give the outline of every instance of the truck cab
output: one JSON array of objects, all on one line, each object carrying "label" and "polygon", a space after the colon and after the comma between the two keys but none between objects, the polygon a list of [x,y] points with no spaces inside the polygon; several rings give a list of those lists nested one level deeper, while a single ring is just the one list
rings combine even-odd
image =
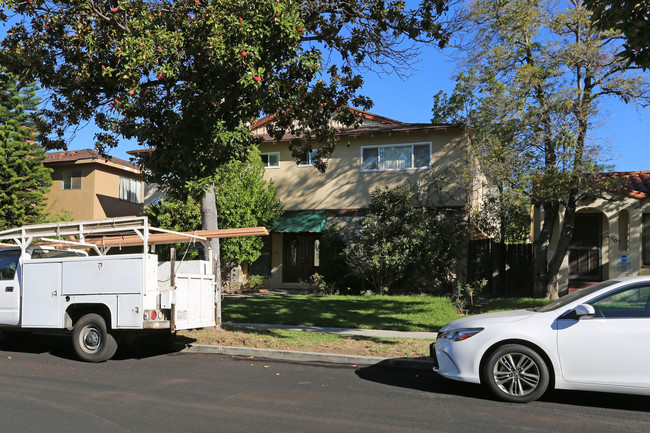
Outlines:
[{"label": "truck cab", "polygon": [[[0,325],[17,326],[20,321],[20,309],[21,293],[20,289],[21,271],[21,249],[18,247],[9,247],[0,248]],[[45,245],[40,246],[36,245],[30,245],[25,249],[24,259],[29,260],[70,257],[87,257],[88,253],[82,250],[78,250],[67,248],[57,248]]]}]

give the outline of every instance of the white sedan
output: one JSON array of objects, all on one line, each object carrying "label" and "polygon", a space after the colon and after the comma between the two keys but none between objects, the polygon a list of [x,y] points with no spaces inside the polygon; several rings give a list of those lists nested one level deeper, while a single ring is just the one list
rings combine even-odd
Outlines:
[{"label": "white sedan", "polygon": [[565,296],[542,307],[531,309],[483,314],[454,320],[441,328],[436,341],[430,349],[435,362],[434,371],[447,378],[467,382],[484,384],[497,398],[512,402],[529,402],[537,399],[549,388],[612,392],[650,395],[650,277],[635,277],[627,279],[606,281]]}]

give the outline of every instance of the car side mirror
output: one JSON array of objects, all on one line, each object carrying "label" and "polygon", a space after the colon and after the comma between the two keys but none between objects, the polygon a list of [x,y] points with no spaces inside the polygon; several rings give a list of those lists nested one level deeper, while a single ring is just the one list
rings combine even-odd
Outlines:
[{"label": "car side mirror", "polygon": [[575,314],[576,315],[578,319],[588,318],[592,318],[595,314],[595,310],[593,306],[589,304],[582,304],[577,306],[574,310]]}]

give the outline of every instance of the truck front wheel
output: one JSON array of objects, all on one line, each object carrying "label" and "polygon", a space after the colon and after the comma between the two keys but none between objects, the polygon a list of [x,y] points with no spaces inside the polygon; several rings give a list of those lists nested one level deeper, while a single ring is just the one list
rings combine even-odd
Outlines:
[{"label": "truck front wheel", "polygon": [[108,333],[105,321],[99,314],[88,314],[81,317],[75,324],[73,330],[73,347],[76,354],[81,360],[94,363],[106,361],[114,355],[117,349],[117,343],[114,337]]}]

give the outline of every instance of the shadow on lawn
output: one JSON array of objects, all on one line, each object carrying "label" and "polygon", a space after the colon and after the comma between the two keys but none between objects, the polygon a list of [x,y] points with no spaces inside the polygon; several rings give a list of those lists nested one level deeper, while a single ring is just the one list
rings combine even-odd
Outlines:
[{"label": "shadow on lawn", "polygon": [[[341,327],[387,329],[407,331],[412,330],[430,331],[435,330],[423,324],[427,316],[440,315],[434,308],[442,306],[443,300],[440,305],[425,303],[418,297],[402,297],[398,300],[387,297],[342,297],[335,300],[317,296],[300,296],[266,295],[247,298],[227,298],[223,304],[224,321],[255,323],[271,323],[291,325],[314,325],[328,327]],[[449,314],[449,321],[455,318],[453,306],[449,302],[449,311],[443,311],[442,314]]]}]

